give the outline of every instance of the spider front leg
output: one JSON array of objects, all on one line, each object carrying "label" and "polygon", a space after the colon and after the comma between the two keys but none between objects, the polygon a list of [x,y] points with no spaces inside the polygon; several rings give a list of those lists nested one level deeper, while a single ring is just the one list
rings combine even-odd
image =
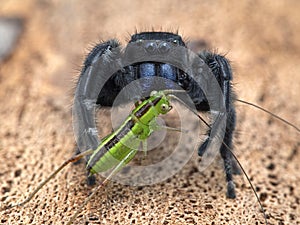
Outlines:
[{"label": "spider front leg", "polygon": [[[228,148],[232,149],[232,145],[233,133],[235,129],[236,119],[236,115],[234,106],[233,102],[233,98],[234,94],[231,87],[232,73],[229,63],[225,57],[208,52],[204,52],[199,55],[209,67],[212,71],[218,82],[222,91],[226,110],[227,115],[226,122],[226,126],[225,133],[220,149],[220,154],[223,160],[227,184],[227,197],[232,199],[236,197],[234,184],[233,179],[233,174],[239,174],[240,172],[239,168],[233,158],[232,154]],[[208,138],[204,142],[199,148],[198,152],[199,156],[202,156],[206,150],[208,144],[210,139],[211,129],[208,132]]]},{"label": "spider front leg", "polygon": [[[87,149],[96,149],[99,143],[97,131],[94,119],[94,111],[91,105],[95,104],[98,106],[112,106],[114,101],[114,100],[122,88],[119,84],[120,80],[123,76],[119,77],[121,70],[117,70],[114,68],[122,68],[121,63],[121,53],[118,41],[114,40],[109,40],[109,41],[102,43],[96,45],[88,55],[85,60],[76,88],[74,102],[77,112],[79,111],[76,118],[80,128],[77,136],[79,136],[80,143],[77,142],[76,155]],[[87,181],[89,185],[95,184],[95,176],[88,176]],[[89,156],[86,157],[86,163],[89,159]],[[112,75],[110,71],[116,71]]]}]

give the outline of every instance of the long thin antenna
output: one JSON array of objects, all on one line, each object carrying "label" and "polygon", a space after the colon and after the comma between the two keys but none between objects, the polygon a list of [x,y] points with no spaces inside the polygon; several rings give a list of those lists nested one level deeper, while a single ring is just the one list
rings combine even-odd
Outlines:
[{"label": "long thin antenna", "polygon": [[[247,180],[250,185],[251,188],[254,193],[257,200],[260,206],[262,212],[264,216],[265,224],[268,225],[267,216],[266,216],[264,208],[258,196],[250,179],[245,170],[241,164],[238,159],[233,152],[231,148],[222,141],[222,144],[226,147],[237,162],[245,176]],[[176,96],[172,95],[169,95],[174,98],[184,105],[185,106],[194,114],[203,122],[211,129],[211,126],[196,112],[180,99]]]},{"label": "long thin antenna", "polygon": [[[244,174],[247,180],[250,185],[251,189],[252,189],[259,204],[261,209],[264,216],[265,221],[266,225],[268,225],[268,223],[264,208],[262,205],[262,204],[258,196],[250,179],[245,170],[241,164],[238,159],[235,155],[232,150],[227,144],[222,141],[222,144],[226,147],[237,162],[239,166]],[[203,122],[203,118],[200,115],[196,114],[198,118],[202,120]],[[210,129],[212,127],[209,125],[210,124],[204,123],[207,124]]]},{"label": "long thin antenna", "polygon": [[264,109],[264,108],[253,103],[248,102],[240,99],[234,99],[237,101],[251,106],[261,110],[270,115],[274,117],[284,123],[290,126],[291,127],[292,127],[299,132],[300,132],[300,128],[298,128],[298,127],[294,125],[290,122],[286,120],[281,117],[280,117],[273,113],[268,110]]},{"label": "long thin antenna", "polygon": [[197,112],[196,112],[191,108],[182,100],[176,96],[171,94],[167,95],[175,99],[185,106],[187,108],[201,120],[204,124],[210,128],[211,128],[209,124],[200,116],[199,116]]},{"label": "long thin antenna", "polygon": [[[264,208],[258,196],[250,179],[245,170],[241,164],[238,159],[235,155],[232,150],[223,140],[222,143],[224,145],[234,158],[238,164],[245,176],[247,180],[250,185],[251,188],[254,193],[257,200],[259,204],[261,209],[264,216],[265,222],[266,225],[268,225],[268,223]],[[202,120],[203,122],[203,118],[200,115],[196,114],[198,118]],[[206,123],[204,124],[207,124],[210,129],[211,129],[211,126]]]},{"label": "long thin antenna", "polygon": [[243,167],[233,152],[231,148],[222,141],[222,143],[229,151],[236,161],[243,172],[251,187],[251,188],[253,191],[255,195],[257,200],[259,203],[261,209],[264,216],[264,218],[266,225],[268,225],[267,217],[265,213],[264,207],[263,207],[261,202],[257,194],[257,192],[256,192],[252,183],[250,180],[250,179]]},{"label": "long thin antenna", "polygon": [[186,91],[184,90],[179,90],[168,89],[161,91],[166,95],[168,95],[176,93],[186,93]]}]

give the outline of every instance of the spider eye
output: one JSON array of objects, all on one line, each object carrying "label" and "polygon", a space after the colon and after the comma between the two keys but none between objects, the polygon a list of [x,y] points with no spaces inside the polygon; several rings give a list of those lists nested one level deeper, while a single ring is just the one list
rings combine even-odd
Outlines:
[{"label": "spider eye", "polygon": [[159,49],[161,53],[165,53],[169,51],[170,47],[170,44],[166,42],[163,42],[159,45]]},{"label": "spider eye", "polygon": [[149,42],[145,44],[145,48],[147,52],[148,51],[150,53],[156,52],[154,51],[158,48],[157,47],[156,43],[152,42]]},{"label": "spider eye", "polygon": [[179,41],[175,39],[176,40],[174,40],[171,42],[175,45],[179,45]]},{"label": "spider eye", "polygon": [[141,39],[139,39],[135,41],[137,45],[141,45],[143,42],[143,40]]}]

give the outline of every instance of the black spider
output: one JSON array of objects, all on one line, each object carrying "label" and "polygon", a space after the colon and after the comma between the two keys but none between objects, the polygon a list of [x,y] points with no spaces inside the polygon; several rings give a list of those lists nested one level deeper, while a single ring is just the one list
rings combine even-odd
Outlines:
[{"label": "black spider", "polygon": [[[196,82],[198,78],[205,74],[205,71],[199,72],[193,70],[190,74],[188,66],[192,65],[197,69],[197,61],[187,64],[188,57],[186,45],[180,36],[176,34],[167,32],[143,32],[132,35],[131,39],[123,52],[121,51],[119,42],[115,40],[111,40],[96,45],[88,55],[85,60],[79,79],[76,90],[75,99],[75,104],[84,105],[82,117],[78,119],[78,123],[90,123],[89,127],[93,127],[93,113],[88,112],[89,100],[96,99],[96,104],[102,106],[107,106],[111,107],[116,97],[123,88],[131,82],[141,78],[162,77],[167,79],[163,85],[168,89],[173,88],[174,82],[187,91],[198,111],[207,112],[211,110],[210,100],[203,88]],[[236,115],[233,102],[234,96],[231,85],[232,75],[232,71],[228,60],[223,56],[207,51],[203,51],[196,55],[212,72],[222,92],[222,101],[224,104],[227,116],[226,123],[226,130],[220,150],[221,157],[223,158],[227,184],[227,196],[230,198],[235,198],[235,190],[233,180],[233,173],[240,173],[236,163],[227,147],[231,148],[234,129],[235,129]],[[85,129],[86,135],[83,139],[84,145],[94,149],[97,145],[96,136],[92,131]],[[150,92],[153,87],[151,79],[147,79],[140,87],[143,92]],[[211,130],[208,130],[208,137],[200,147],[198,151],[199,156],[203,155],[206,149],[210,139]],[[101,86],[97,93],[91,92],[89,87],[95,85]],[[171,55],[175,51],[179,52],[178,57],[173,58],[170,63],[166,58],[172,58]],[[87,183],[94,184],[94,178],[90,177]],[[205,86],[209,89],[210,81],[208,80]],[[177,68],[178,62],[183,68]],[[157,57],[162,57],[157,61]]]}]

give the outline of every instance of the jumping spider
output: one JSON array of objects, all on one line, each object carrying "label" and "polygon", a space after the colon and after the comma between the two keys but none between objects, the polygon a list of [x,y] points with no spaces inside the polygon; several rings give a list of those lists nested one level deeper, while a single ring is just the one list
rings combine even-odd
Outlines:
[{"label": "jumping spider", "polygon": [[[97,44],[91,51],[86,58],[80,75],[76,90],[75,100],[84,107],[88,107],[87,100],[95,96],[97,105],[111,107],[116,97],[123,88],[131,82],[141,78],[159,77],[166,78],[165,88],[172,88],[172,82],[175,83],[185,90],[192,100],[196,109],[200,112],[210,112],[211,108],[207,97],[199,86],[195,80],[202,75],[200,72],[192,75],[175,66],[171,63],[153,60],[158,56],[169,56],[175,47],[187,48],[186,44],[178,34],[166,32],[143,32],[132,35],[130,41],[123,51],[119,50],[122,48],[117,40],[111,40]],[[210,70],[217,81],[222,93],[222,102],[224,103],[227,116],[225,134],[219,151],[224,163],[224,167],[227,184],[227,197],[232,198],[236,197],[233,179],[233,174],[239,173],[239,169],[231,153],[227,148],[232,148],[232,141],[236,123],[236,114],[234,104],[234,94],[231,86],[232,74],[231,66],[225,57],[208,51],[203,51],[196,55]],[[207,138],[198,149],[198,155],[202,156],[205,152],[210,139],[211,130],[209,129]],[[141,57],[140,61],[130,64],[130,58],[133,50],[141,52],[146,58]],[[102,89],[97,91],[97,93],[91,93],[87,86],[102,82],[103,79]],[[91,134],[85,141],[89,147],[94,148],[95,138]],[[143,91],[152,91],[151,81],[141,84]],[[78,121],[82,123],[93,121],[92,114],[88,114]],[[94,177],[89,177],[87,182],[91,184],[95,182]],[[105,74],[113,70],[116,68],[120,68],[112,74]],[[101,61],[101,66],[94,65],[96,61]],[[185,58],[184,50],[181,57]],[[107,78],[101,77],[100,72]],[[134,46],[129,49],[129,45]],[[80,152],[78,147],[77,153]]]}]

